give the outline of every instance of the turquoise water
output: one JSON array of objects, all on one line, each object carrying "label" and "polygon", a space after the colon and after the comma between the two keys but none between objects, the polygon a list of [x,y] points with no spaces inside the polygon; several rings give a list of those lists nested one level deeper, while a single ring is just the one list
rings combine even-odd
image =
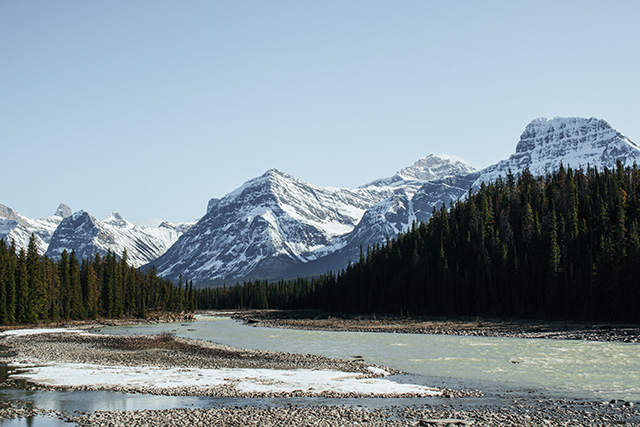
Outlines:
[{"label": "turquoise water", "polygon": [[252,327],[225,317],[200,317],[197,321],[183,324],[159,324],[104,328],[102,332],[113,334],[150,334],[168,332],[181,336],[210,341],[239,347],[313,354],[341,358],[361,356],[370,363],[384,365],[432,379],[442,384],[493,384],[499,387],[531,389],[565,397],[603,400],[616,399],[640,401],[640,344],[540,339],[531,339],[408,334],[317,331]]}]

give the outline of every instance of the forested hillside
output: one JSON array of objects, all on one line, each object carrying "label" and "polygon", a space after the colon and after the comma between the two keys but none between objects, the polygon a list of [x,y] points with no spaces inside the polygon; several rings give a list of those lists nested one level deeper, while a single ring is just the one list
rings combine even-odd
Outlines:
[{"label": "forested hillside", "polygon": [[360,259],[335,276],[330,274],[309,281],[301,280],[275,285],[252,283],[227,290],[203,291],[198,295],[202,305],[268,307],[318,307],[332,312],[365,313],[520,316],[640,321],[640,175],[639,167],[625,168],[620,165],[614,170],[574,170],[561,167],[556,173],[542,177],[535,177],[527,171],[482,186],[475,194],[449,208],[444,206],[434,214],[429,222],[415,225],[412,230],[387,243],[365,250]]},{"label": "forested hillside", "polygon": [[192,310],[194,306],[192,285],[183,288],[158,277],[153,269],[143,272],[128,264],[126,252],[119,258],[111,251],[104,258],[97,255],[91,259],[78,260],[74,252],[63,252],[60,260],[56,262],[38,254],[34,236],[33,235],[27,249],[16,250],[15,244],[8,246],[4,240],[0,240],[0,324],[31,323],[31,322],[88,319],[100,317],[116,318],[126,316],[146,316],[149,311],[173,311]]}]

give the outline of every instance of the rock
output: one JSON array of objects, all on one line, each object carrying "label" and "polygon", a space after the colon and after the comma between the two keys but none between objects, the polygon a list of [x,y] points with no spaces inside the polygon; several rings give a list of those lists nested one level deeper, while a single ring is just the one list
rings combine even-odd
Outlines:
[{"label": "rock", "polygon": [[467,426],[472,424],[475,422],[472,420],[454,419],[448,418],[450,419],[422,419],[419,421],[419,425],[426,426],[430,425],[443,426]]}]

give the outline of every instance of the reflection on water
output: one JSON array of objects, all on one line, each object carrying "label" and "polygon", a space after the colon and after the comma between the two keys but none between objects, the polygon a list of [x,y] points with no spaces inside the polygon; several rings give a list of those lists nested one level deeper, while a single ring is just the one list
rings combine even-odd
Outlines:
[{"label": "reflection on water", "polygon": [[206,340],[239,347],[314,354],[347,359],[361,354],[369,363],[381,364],[434,379],[450,379],[454,381],[491,382],[505,386],[539,389],[575,398],[640,400],[640,345],[636,343],[618,343],[571,340],[532,339],[381,333],[310,331],[287,329],[275,329],[247,326],[228,318],[207,317],[188,324],[159,324],[104,328],[103,332],[115,334],[144,334],[172,332],[180,336]]},{"label": "reflection on water", "polygon": [[67,427],[72,426],[77,424],[74,423],[67,423],[61,420],[55,419],[50,417],[34,416],[36,417],[13,419],[0,419],[0,427]]}]

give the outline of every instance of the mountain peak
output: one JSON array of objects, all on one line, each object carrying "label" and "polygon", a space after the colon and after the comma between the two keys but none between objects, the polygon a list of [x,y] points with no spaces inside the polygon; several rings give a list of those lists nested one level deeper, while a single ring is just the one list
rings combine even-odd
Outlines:
[{"label": "mountain peak", "polygon": [[564,143],[572,143],[576,146],[575,140],[584,145],[589,143],[598,142],[600,146],[616,143],[630,146],[636,149],[640,149],[638,145],[612,127],[607,121],[593,117],[589,118],[571,117],[556,117],[552,119],[542,118],[534,120],[527,125],[516,147],[516,153],[529,152],[551,144]]},{"label": "mountain peak", "polygon": [[478,187],[480,183],[493,181],[499,176],[505,176],[508,170],[520,171],[527,167],[533,175],[543,175],[556,169],[561,164],[576,168],[590,166],[614,168],[619,160],[627,167],[640,162],[640,147],[615,129],[607,121],[597,118],[557,117],[553,119],[541,118],[534,120],[526,126],[516,147],[516,152],[507,159],[499,162],[481,171],[473,186]]},{"label": "mountain peak", "polygon": [[272,168],[268,170],[259,178],[264,179],[265,179],[269,181],[276,181],[284,179],[287,180],[296,180],[296,178],[291,175],[281,171],[278,169]]},{"label": "mountain peak", "polygon": [[63,203],[61,203],[58,207],[54,214],[54,216],[58,216],[59,217],[64,218],[68,217],[72,215],[72,212],[69,206]]},{"label": "mountain peak", "polygon": [[80,210],[72,214],[73,219],[76,220],[81,217],[85,216],[87,217],[91,217],[91,216],[88,212],[83,209]]},{"label": "mountain peak", "polygon": [[440,179],[455,175],[473,173],[476,169],[471,166],[464,160],[448,155],[436,155],[432,153],[427,156],[416,161],[413,165],[404,168],[399,171],[397,175],[407,180],[411,180],[430,181],[436,179]]},{"label": "mountain peak", "polygon": [[132,224],[125,219],[121,214],[117,212],[113,212],[108,218],[103,221],[105,223],[113,226],[127,228],[132,228],[134,224]]}]

